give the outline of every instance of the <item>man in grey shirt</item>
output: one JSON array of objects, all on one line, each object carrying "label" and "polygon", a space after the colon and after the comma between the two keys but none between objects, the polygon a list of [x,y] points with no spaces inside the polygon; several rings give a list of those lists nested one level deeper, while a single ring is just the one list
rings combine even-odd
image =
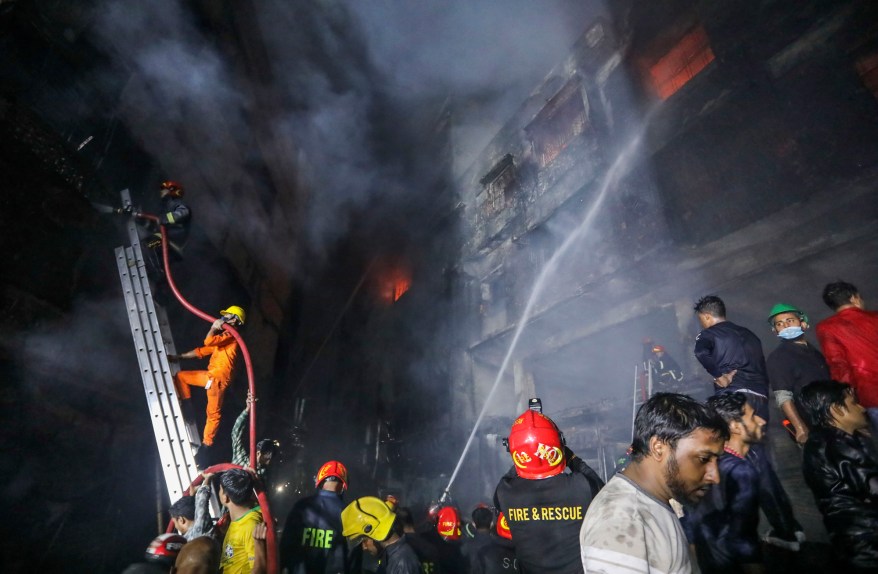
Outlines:
[{"label": "man in grey shirt", "polygon": [[688,396],[669,393],[660,393],[655,395],[640,408],[636,417],[630,465],[623,471],[615,475],[593,500],[586,513],[580,533],[581,557],[585,573],[636,573],[659,572],[670,574],[688,574],[692,571],[686,538],[671,502],[693,505],[698,503],[711,486],[719,483],[717,460],[729,435],[727,423],[712,410]]}]

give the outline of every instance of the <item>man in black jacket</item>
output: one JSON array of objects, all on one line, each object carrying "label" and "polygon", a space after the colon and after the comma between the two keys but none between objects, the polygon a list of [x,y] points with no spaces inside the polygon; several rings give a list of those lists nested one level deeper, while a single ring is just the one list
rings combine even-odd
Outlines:
[{"label": "man in black jacket", "polygon": [[351,543],[360,545],[364,551],[379,559],[379,566],[377,574],[424,574],[417,556],[408,543],[401,524],[394,512],[378,497],[366,496],[355,500],[342,511],[343,534]]},{"label": "man in black jacket", "polygon": [[508,439],[508,448],[515,466],[500,481],[495,490],[494,505],[506,516],[515,544],[515,552],[522,570],[529,573],[577,574],[583,572],[579,554],[579,532],[588,506],[593,498],[603,486],[603,482],[589,466],[566,447],[560,432],[554,422],[540,412],[529,409],[517,418],[513,424]]},{"label": "man in black jacket", "polygon": [[478,569],[479,555],[482,549],[491,544],[491,526],[494,520],[494,512],[485,505],[480,505],[475,508],[471,514],[473,530],[471,537],[468,537],[463,541],[461,551],[468,563],[470,574],[472,574]]},{"label": "man in black jacket", "polygon": [[496,519],[495,532],[490,534],[490,543],[479,550],[476,563],[471,566],[470,574],[519,574],[518,561],[515,555],[511,532],[505,517],[501,511]]},{"label": "man in black jacket", "polygon": [[736,391],[746,393],[758,416],[767,421],[769,417],[767,408],[768,380],[765,361],[760,339],[749,330],[727,320],[724,302],[718,297],[710,295],[702,298],[697,302],[694,308],[702,330],[697,337],[694,352],[697,359],[713,378],[715,393]]},{"label": "man in black jacket", "polygon": [[347,485],[347,471],[344,465],[337,461],[329,461],[320,467],[315,482],[317,493],[300,500],[295,504],[287,519],[281,539],[280,550],[281,567],[287,570],[288,574],[347,574],[349,570],[347,559],[347,548],[342,532],[341,514],[344,506],[341,496]]},{"label": "man in black jacket", "polygon": [[[740,392],[746,395],[747,401],[762,420],[769,422],[768,395],[769,384],[766,364],[760,339],[751,331],[727,320],[724,302],[717,296],[709,295],[699,299],[694,308],[702,330],[696,338],[695,351],[696,358],[714,379],[714,393]],[[760,505],[773,529],[766,538],[767,542],[794,551],[799,551],[799,541],[804,540],[803,530],[795,519],[790,501],[768,457],[768,451],[763,444],[754,444],[747,457],[759,468],[760,484]]]},{"label": "man in black jacket", "polygon": [[[180,258],[189,236],[191,220],[191,211],[187,204],[183,201],[184,189],[179,183],[172,181],[164,181],[161,186],[160,192],[161,206],[159,217],[161,224],[165,227],[168,237],[171,252]],[[160,234],[156,233],[153,239],[161,239]]]},{"label": "man in black jacket", "polygon": [[813,493],[836,553],[836,559],[844,565],[844,572],[878,572],[878,456],[870,439],[861,433],[870,426],[865,409],[859,404],[850,386],[836,381],[816,381],[807,385],[796,398],[797,406],[810,428],[809,438],[805,446],[803,469],[806,481]]},{"label": "man in black jacket", "polygon": [[765,421],[757,416],[744,393],[727,393],[710,397],[706,403],[729,425],[729,438],[725,441],[724,452],[717,461],[721,483],[712,487],[700,504],[690,509],[681,521],[691,544],[695,544],[699,565],[702,571],[717,574],[743,573],[748,574],[763,573],[761,545],[758,534],[759,512],[759,470],[746,456],[752,446],[762,440]]}]

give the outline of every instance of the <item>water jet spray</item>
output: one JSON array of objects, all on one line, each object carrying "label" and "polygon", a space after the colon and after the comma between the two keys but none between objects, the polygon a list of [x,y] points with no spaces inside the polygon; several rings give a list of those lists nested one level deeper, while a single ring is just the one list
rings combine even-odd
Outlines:
[{"label": "water jet spray", "polygon": [[536,304],[543,292],[548,278],[558,269],[559,263],[575,243],[584,237],[591,228],[595,217],[610,189],[627,171],[633,157],[640,145],[647,127],[654,112],[655,108],[645,115],[642,127],[621,151],[604,175],[598,194],[581,222],[574,231],[570,234],[547,262],[535,280],[530,296],[515,330],[508,350],[502,362],[498,373],[493,383],[448,483],[442,494],[440,502],[450,496],[450,490],[457,476],[494,395],[497,390],[515,350],[519,339],[526,326]]}]

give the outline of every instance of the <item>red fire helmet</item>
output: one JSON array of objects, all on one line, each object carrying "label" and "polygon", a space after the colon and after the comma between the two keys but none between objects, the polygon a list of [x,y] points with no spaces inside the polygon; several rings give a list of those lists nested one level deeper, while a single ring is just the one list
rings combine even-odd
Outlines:
[{"label": "red fire helmet", "polygon": [[442,538],[447,541],[452,541],[459,540],[461,536],[461,532],[460,525],[461,521],[459,512],[456,508],[449,506],[445,506],[440,509],[438,513],[437,531]]},{"label": "red fire helmet", "polygon": [[512,538],[512,534],[509,528],[508,522],[504,514],[500,512],[497,518],[496,523],[496,531],[499,536],[506,539],[511,540]]},{"label": "red fire helmet", "polygon": [[187,542],[185,538],[178,534],[166,533],[160,535],[154,539],[146,550],[145,557],[149,562],[156,562],[168,566],[174,566],[176,558],[183,546]]},{"label": "red fire helmet", "polygon": [[654,345],[652,349],[652,352],[655,353],[661,352],[665,352],[665,348],[661,345]]},{"label": "red fire helmet", "polygon": [[529,409],[519,416],[512,425],[508,439],[508,447],[518,476],[527,479],[541,479],[550,477],[561,473],[566,466],[564,454],[564,443],[561,433],[553,421],[541,413]]},{"label": "red fire helmet", "polygon": [[346,489],[348,476],[346,467],[339,461],[332,460],[323,464],[320,468],[315,478],[315,487],[319,487],[324,480],[330,477],[334,477],[341,481],[344,488]]},{"label": "red fire helmet", "polygon": [[172,197],[181,198],[184,194],[184,190],[181,184],[177,183],[178,182],[168,180],[161,183],[161,190],[167,190],[169,195]]}]

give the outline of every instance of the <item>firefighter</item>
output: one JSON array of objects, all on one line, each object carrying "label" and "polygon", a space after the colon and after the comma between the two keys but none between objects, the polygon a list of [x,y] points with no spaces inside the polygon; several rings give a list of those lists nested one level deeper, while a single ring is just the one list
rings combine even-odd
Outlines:
[{"label": "firefighter", "polygon": [[472,523],[467,525],[467,537],[462,544],[461,551],[468,564],[471,573],[478,568],[479,554],[483,548],[491,544],[491,528],[494,521],[494,512],[485,503],[480,503],[471,513]]},{"label": "firefighter", "polygon": [[298,501],[293,507],[287,518],[280,544],[281,569],[285,568],[289,574],[346,574],[349,570],[347,549],[342,532],[342,522],[341,517],[344,506],[342,496],[347,487],[348,474],[345,465],[338,461],[333,460],[325,463],[320,467],[315,479],[315,493]]},{"label": "firefighter", "polygon": [[437,552],[435,567],[431,572],[424,568],[426,574],[448,574],[464,572],[466,568],[462,553],[461,536],[461,520],[459,511],[453,506],[443,506],[438,511],[435,529],[432,534],[433,542]]},{"label": "firefighter", "polygon": [[377,574],[422,574],[423,572],[415,552],[408,544],[400,522],[396,520],[396,514],[378,497],[366,496],[355,500],[342,511],[341,517],[343,528],[343,535],[352,543],[361,545],[364,551],[378,558],[380,563]]},{"label": "firefighter", "polygon": [[182,401],[191,399],[191,385],[205,388],[207,396],[206,421],[202,442],[204,447],[210,448],[213,444],[220,420],[224,393],[230,382],[238,350],[237,342],[231,333],[223,329],[225,322],[237,328],[245,323],[246,317],[245,310],[236,304],[220,311],[221,317],[213,322],[204,340],[204,346],[196,348],[180,355],[168,355],[169,361],[210,357],[207,370],[187,371],[179,371],[174,377],[175,390]]},{"label": "firefighter", "polygon": [[479,550],[477,562],[471,567],[470,574],[513,574],[519,572],[518,561],[515,555],[514,546],[506,517],[500,512],[496,519],[495,532],[491,534],[491,542]]},{"label": "firefighter", "polygon": [[648,366],[652,369],[653,375],[653,382],[656,383],[666,390],[679,388],[683,379],[683,374],[677,362],[668,354],[662,345],[654,345],[652,348],[652,355]]},{"label": "firefighter", "polygon": [[[143,253],[148,273],[155,283],[155,295],[157,302],[163,304],[169,295],[165,273],[162,246],[162,238],[158,225],[164,227],[168,239],[169,257],[176,261],[182,260],[184,248],[189,236],[191,220],[191,210],[183,201],[184,189],[179,183],[172,181],[164,181],[160,188],[160,208],[158,216],[159,224],[150,219],[141,218],[137,219],[144,229],[140,234],[141,241],[147,248]],[[118,210],[119,213],[131,213],[131,206]],[[134,217],[139,217],[140,213],[135,213]]]},{"label": "firefighter", "polygon": [[[515,551],[521,570],[530,573],[552,572],[558,574],[583,572],[579,551],[579,532],[588,506],[593,498],[603,486],[603,482],[589,466],[566,447],[562,434],[551,419],[532,408],[521,414],[513,423],[507,442],[514,466],[499,482],[494,495],[494,504],[506,517],[515,545]],[[535,398],[531,403],[539,404]]]},{"label": "firefighter", "polygon": [[[182,185],[173,181],[166,181],[161,184],[160,191],[160,199],[161,205],[159,217],[160,224],[164,226],[168,237],[170,252],[180,258],[189,236],[191,219],[191,210],[183,200],[184,192]],[[161,249],[161,236],[158,230],[151,229],[155,231],[147,246],[153,249]]]}]

